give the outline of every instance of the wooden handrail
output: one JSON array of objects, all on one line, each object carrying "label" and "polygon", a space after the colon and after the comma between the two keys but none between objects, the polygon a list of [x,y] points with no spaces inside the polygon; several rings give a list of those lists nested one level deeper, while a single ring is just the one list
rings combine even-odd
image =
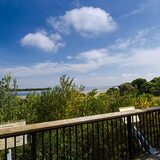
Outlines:
[{"label": "wooden handrail", "polygon": [[64,127],[75,126],[75,125],[88,123],[100,121],[105,120],[113,119],[122,117],[131,116],[143,113],[158,111],[160,111],[160,107],[151,107],[153,108],[141,109],[136,109],[131,111],[121,112],[116,112],[104,114],[95,115],[91,116],[81,117],[77,118],[60,120],[47,122],[31,124],[24,126],[20,127],[16,127],[0,130],[0,138],[2,138],[14,136],[25,134],[27,134],[37,132],[51,129],[55,129]]}]

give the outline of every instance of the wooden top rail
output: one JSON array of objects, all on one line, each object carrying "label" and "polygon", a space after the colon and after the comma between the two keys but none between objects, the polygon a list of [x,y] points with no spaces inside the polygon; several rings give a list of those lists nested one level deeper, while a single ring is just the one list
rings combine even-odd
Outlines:
[{"label": "wooden top rail", "polygon": [[124,117],[129,116],[131,116],[143,113],[158,111],[160,111],[160,107],[151,107],[153,108],[141,109],[136,109],[131,111],[121,112],[116,112],[104,114],[90,116],[82,117],[77,118],[60,120],[47,122],[31,124],[25,126],[19,127],[15,127],[7,129],[0,130],[0,138],[2,138],[14,136],[25,134],[27,134],[35,132],[47,130],[51,129],[55,129],[64,127],[75,126],[75,125],[88,123],[95,122],[99,121],[112,119]]}]

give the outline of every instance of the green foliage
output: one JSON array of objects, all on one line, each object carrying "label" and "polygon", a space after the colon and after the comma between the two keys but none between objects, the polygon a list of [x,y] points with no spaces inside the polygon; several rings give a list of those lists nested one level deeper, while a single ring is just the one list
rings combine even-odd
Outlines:
[{"label": "green foliage", "polygon": [[152,84],[152,82],[147,82],[143,84],[140,91],[142,93],[150,93],[151,88]]},{"label": "green foliage", "polygon": [[134,106],[137,108],[146,108],[154,106],[158,106],[158,99],[156,99],[153,95],[149,94],[146,94],[144,93],[140,95],[135,99]]},{"label": "green foliage", "polygon": [[29,123],[41,122],[69,118],[98,114],[118,111],[120,107],[133,105],[139,108],[143,108],[160,105],[160,99],[153,96],[155,95],[159,95],[160,89],[160,78],[155,78],[151,81],[147,83],[145,79],[137,79],[129,83],[125,83],[121,85],[117,88],[111,88],[104,93],[98,93],[96,88],[86,94],[81,91],[84,91],[84,86],[77,87],[74,83],[74,79],[63,75],[60,79],[60,84],[48,90],[43,90],[41,94],[37,94],[37,93],[33,91],[28,94],[25,98],[17,96],[18,87],[15,79],[12,79],[11,75],[5,75],[0,82],[0,122],[12,121],[24,119]]},{"label": "green foliage", "polygon": [[16,91],[12,92],[10,92],[11,83],[13,83],[13,87],[16,88],[16,80],[13,80],[13,82],[10,74],[5,76],[4,77],[0,82],[0,114],[1,112],[0,117],[0,122],[4,121],[13,120],[14,120],[15,116],[14,115],[13,110],[16,110],[16,106],[18,101],[18,99],[16,95]]},{"label": "green foliage", "polygon": [[131,82],[132,86],[136,88],[138,90],[139,94],[141,94],[141,90],[143,85],[147,82],[146,79],[141,78],[137,78],[139,79],[136,79]]},{"label": "green foliage", "polygon": [[141,89],[141,93],[149,93],[155,96],[160,96],[160,77],[157,77],[155,78],[149,82],[147,82],[143,84]]},{"label": "green foliage", "polygon": [[137,92],[136,88],[131,85],[131,83],[125,83],[123,84],[122,84],[119,86],[118,87],[120,91],[121,96],[122,95],[131,94],[136,94]]},{"label": "green foliage", "polygon": [[120,96],[120,92],[118,88],[111,87],[113,88],[109,88],[106,93],[109,95],[115,95]]},{"label": "green foliage", "polygon": [[152,84],[150,90],[151,88],[150,93],[156,96],[160,96],[160,77],[157,77],[153,79],[153,81],[152,79],[150,83]]}]

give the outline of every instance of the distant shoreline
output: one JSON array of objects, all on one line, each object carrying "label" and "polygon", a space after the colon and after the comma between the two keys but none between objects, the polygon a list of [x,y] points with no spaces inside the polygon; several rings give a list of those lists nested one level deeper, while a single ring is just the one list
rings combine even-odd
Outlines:
[{"label": "distant shoreline", "polygon": [[[98,94],[106,92],[109,88],[114,87],[116,86],[97,86],[93,87],[85,87],[84,91],[81,92],[86,94],[94,89],[96,89],[97,93]],[[26,90],[20,89],[17,90],[17,95],[21,97],[26,97],[27,94],[31,92],[35,92],[39,94],[43,91],[46,89],[39,90],[33,89],[32,90],[28,89],[27,90],[25,89]],[[49,90],[48,87],[47,90]]]}]

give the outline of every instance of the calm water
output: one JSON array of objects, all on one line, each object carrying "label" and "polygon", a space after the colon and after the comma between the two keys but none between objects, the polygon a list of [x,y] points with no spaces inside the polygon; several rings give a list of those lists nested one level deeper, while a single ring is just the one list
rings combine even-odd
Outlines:
[{"label": "calm water", "polygon": [[[110,86],[93,86],[95,87],[89,86],[91,87],[85,87],[84,93],[86,93],[92,91],[93,89],[97,89],[97,91],[101,93],[101,92],[105,92],[110,88],[112,87]],[[21,91],[17,93],[19,97],[20,96],[25,96],[29,93],[31,92],[28,91]],[[36,91],[37,94],[40,94],[42,92],[40,91]],[[32,92],[33,94],[33,91]]]},{"label": "calm water", "polygon": [[89,92],[93,90],[93,89],[97,89],[98,92],[105,92],[110,88],[112,87],[110,86],[96,86],[94,87],[86,87],[84,91],[85,92]]},{"label": "calm water", "polygon": [[[16,93],[18,94],[16,95],[21,96],[26,96],[29,92],[30,94],[30,91],[21,91]],[[41,92],[42,91],[37,91],[34,93],[40,94]],[[32,94],[33,92],[34,91],[31,92]]]}]

